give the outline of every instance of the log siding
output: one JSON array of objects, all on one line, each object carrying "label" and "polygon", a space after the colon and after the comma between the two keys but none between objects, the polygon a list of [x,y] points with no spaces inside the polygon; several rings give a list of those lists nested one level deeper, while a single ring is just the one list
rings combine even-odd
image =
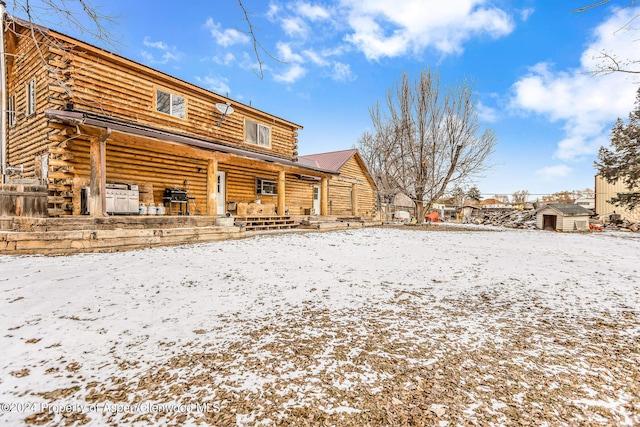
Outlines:
[{"label": "log siding", "polygon": [[[135,62],[51,30],[30,28],[28,24],[9,19],[11,29],[6,32],[5,51],[11,54],[7,62],[7,95],[12,98],[16,112],[14,124],[7,130],[7,163],[12,166],[24,165],[26,177],[46,177],[50,216],[81,214],[80,197],[82,187],[91,186],[93,199],[97,185],[102,189],[106,182],[139,185],[141,202],[160,204],[166,187],[184,188],[193,199],[189,207],[192,213],[206,215],[215,214],[215,171],[226,173],[225,201],[250,202],[258,198],[265,203],[284,203],[291,215],[302,214],[313,206],[313,182],[299,178],[302,174],[326,181],[333,173],[296,165],[299,125],[211,92]],[[157,110],[157,90],[184,98],[184,118]],[[247,120],[270,128],[269,146],[246,143]],[[256,178],[269,179],[284,185],[284,196],[256,195]],[[32,79],[35,83],[35,113],[27,116],[26,88]],[[235,113],[222,117],[215,104],[229,102]],[[89,116],[104,118],[99,124],[87,125],[83,119]],[[45,114],[45,111],[70,112],[70,116]],[[167,132],[157,136],[145,129]],[[111,122],[121,126],[115,130],[108,127]],[[47,165],[39,176],[38,165]],[[181,138],[196,142],[177,142]],[[219,148],[207,148],[210,142]]]}]

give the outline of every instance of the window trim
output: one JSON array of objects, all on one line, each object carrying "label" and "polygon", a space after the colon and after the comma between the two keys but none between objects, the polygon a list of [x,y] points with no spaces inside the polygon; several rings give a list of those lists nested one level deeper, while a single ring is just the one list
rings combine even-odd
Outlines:
[{"label": "window trim", "polygon": [[12,95],[8,97],[7,113],[7,118],[8,126],[13,128],[16,124],[15,98],[15,95]]},{"label": "window trim", "polygon": [[[154,100],[155,108],[155,112],[170,116],[178,119],[185,120],[187,117],[187,98],[184,96],[176,94],[164,89],[155,88],[155,95]],[[169,103],[168,101],[169,112],[159,110],[158,96],[160,92],[169,95]],[[175,97],[176,98],[182,99],[184,108],[182,115],[176,115],[173,110]]]},{"label": "window trim", "polygon": [[[259,196],[276,196],[278,193],[278,185],[276,180],[265,178],[256,178],[256,194]],[[272,187],[272,192],[265,192],[265,183]]]},{"label": "window trim", "polygon": [[[260,147],[271,148],[271,127],[249,119],[245,117],[245,137],[244,139],[246,143]],[[255,125],[255,142],[250,141],[248,137],[249,133],[249,124]],[[260,144],[261,136],[265,134],[260,130],[263,129],[268,131],[268,139],[267,144]]]},{"label": "window trim", "polygon": [[36,96],[35,77],[26,83],[26,116],[31,116],[35,114],[36,110]]}]

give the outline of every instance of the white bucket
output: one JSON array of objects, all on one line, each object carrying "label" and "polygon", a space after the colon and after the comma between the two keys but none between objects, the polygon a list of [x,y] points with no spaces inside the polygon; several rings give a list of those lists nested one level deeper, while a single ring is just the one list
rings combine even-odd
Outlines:
[{"label": "white bucket", "polygon": [[166,213],[166,209],[164,205],[158,205],[156,208],[156,214],[159,215],[165,215]]},{"label": "white bucket", "polygon": [[157,209],[154,204],[155,203],[150,203],[147,209],[147,214],[150,215],[156,215],[157,211]]},{"label": "white bucket", "polygon": [[147,208],[145,204],[144,203],[140,203],[139,210],[139,215],[147,215]]}]

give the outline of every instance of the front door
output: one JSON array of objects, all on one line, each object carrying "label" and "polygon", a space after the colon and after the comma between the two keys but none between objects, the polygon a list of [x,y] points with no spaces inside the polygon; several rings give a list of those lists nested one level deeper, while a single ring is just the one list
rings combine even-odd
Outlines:
[{"label": "front door", "polygon": [[313,189],[313,204],[314,214],[319,215],[320,213],[320,186],[314,184]]},{"label": "front door", "polygon": [[217,214],[223,214],[227,212],[226,205],[226,193],[225,188],[226,190],[225,179],[225,172],[218,171],[217,174]]}]

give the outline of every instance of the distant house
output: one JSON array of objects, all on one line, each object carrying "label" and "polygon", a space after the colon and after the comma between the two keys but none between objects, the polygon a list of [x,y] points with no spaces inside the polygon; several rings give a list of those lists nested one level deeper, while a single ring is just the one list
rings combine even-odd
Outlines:
[{"label": "distant house", "polygon": [[539,208],[536,212],[536,224],[537,228],[550,231],[562,231],[566,232],[575,231],[585,231],[589,230],[589,218],[592,214],[592,212],[580,205],[574,204],[549,204]]},{"label": "distant house", "polygon": [[505,209],[510,207],[508,203],[503,202],[497,199],[486,199],[480,202],[480,207],[484,209]]},{"label": "distant house", "polygon": [[314,210],[319,214],[320,206],[319,194],[327,194],[326,204],[328,208],[327,214],[337,216],[358,216],[372,219],[377,213],[376,186],[362,158],[356,149],[338,151],[301,156],[297,160],[308,167],[333,172],[332,178],[328,180],[328,191],[322,191],[319,185],[314,186]]},{"label": "distant house", "polygon": [[595,208],[595,198],[591,197],[584,197],[576,199],[574,203],[582,206],[594,212]]}]

